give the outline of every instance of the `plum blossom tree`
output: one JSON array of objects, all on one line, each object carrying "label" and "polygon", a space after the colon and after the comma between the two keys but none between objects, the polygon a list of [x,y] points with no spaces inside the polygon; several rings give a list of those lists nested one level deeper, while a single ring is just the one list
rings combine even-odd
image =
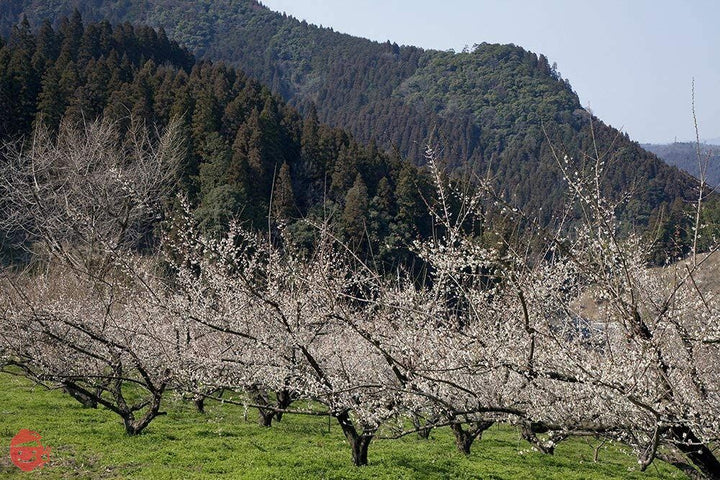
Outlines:
[{"label": "plum blossom tree", "polygon": [[414,417],[427,419],[420,430],[448,424],[455,435],[457,448],[468,455],[473,441],[495,422],[523,417],[531,388],[527,375],[507,366],[511,360],[524,360],[533,354],[526,318],[518,300],[517,269],[508,268],[502,250],[479,239],[466,227],[484,223],[482,189],[470,194],[453,186],[448,187],[437,166],[433,152],[428,151],[428,164],[437,189],[435,202],[430,206],[439,233],[435,238],[416,242],[414,249],[425,262],[428,273],[426,281],[421,283],[400,275],[392,281],[376,276],[378,294],[367,303],[373,315],[373,322],[350,325],[384,357],[400,386],[402,409]]},{"label": "plum blossom tree", "polygon": [[[464,194],[439,187],[436,221],[445,231],[436,239],[415,245],[430,267],[431,287],[424,289],[407,280],[394,287],[383,287],[386,296],[378,300],[378,311],[387,311],[361,334],[390,362],[404,393],[423,402],[404,399],[410,411],[431,411],[430,417],[453,426],[459,448],[466,451],[483,422],[495,419],[520,423],[523,435],[543,452],[552,453],[556,442],[571,434],[600,435],[625,442],[637,451],[640,468],[644,470],[658,457],[696,478],[718,478],[717,461],[711,446],[717,441],[717,297],[703,284],[702,269],[716,248],[683,264],[652,270],[645,259],[649,250],[639,237],[620,233],[614,205],[602,197],[598,180],[602,174],[602,162],[595,157],[588,178],[562,162],[571,195],[584,219],[581,227],[563,235],[540,231],[547,243],[539,255],[528,256],[530,241],[525,239],[524,246],[505,241],[495,249],[484,245],[462,228],[467,216],[449,213],[447,196]],[[460,417],[472,427],[466,433],[450,420]],[[465,196],[460,203],[469,209],[481,200]],[[597,313],[589,316],[581,307],[590,301]],[[551,432],[545,440],[538,438],[538,432]]]},{"label": "plum blossom tree", "polygon": [[[720,478],[720,464],[712,448],[718,439],[720,399],[718,385],[720,350],[714,341],[718,328],[718,296],[703,283],[703,268],[717,252],[716,244],[703,254],[695,251],[688,261],[652,270],[646,262],[648,246],[636,235],[622,236],[615,214],[618,205],[603,199],[597,179],[601,177],[604,164],[597,154],[590,158],[591,176],[587,181],[566,156],[558,162],[583,215],[584,225],[571,237],[567,237],[555,263],[573,264],[578,296],[570,302],[556,293],[548,296],[548,304],[555,303],[562,316],[546,322],[544,342],[556,344],[555,365],[549,364],[545,372],[564,384],[558,391],[572,385],[580,391],[588,389],[596,394],[577,397],[571,394],[563,397],[578,420],[604,424],[615,436],[634,447],[643,471],[657,458],[667,461],[695,478]],[[589,303],[596,307],[597,314],[585,318],[592,324],[584,334],[572,339],[562,338],[563,332],[553,327],[559,320],[569,325],[584,314],[578,307]],[[696,223],[696,232],[704,227]]]},{"label": "plum blossom tree", "polygon": [[[701,256],[697,251],[687,262],[658,269],[650,268],[646,259],[650,249],[639,236],[623,233],[615,214],[622,200],[613,204],[602,195],[600,184],[604,165],[596,152],[583,174],[566,158],[558,162],[568,184],[572,206],[583,216],[581,226],[563,234],[540,231],[547,243],[540,255],[528,256],[530,249],[507,242],[495,251],[479,247],[471,236],[448,227],[440,243],[429,243],[421,255],[433,266],[434,285],[442,286],[444,278],[449,280],[449,295],[459,315],[459,329],[441,334],[440,342],[448,342],[456,331],[466,335],[464,349],[434,347],[440,352],[456,351],[476,356],[459,364],[435,365],[433,372],[453,373],[452,384],[474,394],[509,385],[497,401],[484,403],[521,424],[524,435],[539,449],[551,453],[555,443],[569,434],[602,435],[628,443],[636,452],[642,471],[658,457],[696,478],[719,478],[720,469],[713,447],[718,440],[718,343],[718,296],[705,284],[702,269],[716,253],[717,245]],[[485,381],[472,384],[468,378],[459,379],[459,372],[483,374]],[[474,272],[496,279],[492,281],[470,281]],[[534,433],[550,430],[550,437],[541,441]],[[593,316],[581,308],[589,303],[596,312]],[[508,372],[502,379],[493,383],[493,374]],[[434,384],[445,384],[450,378],[433,378]],[[436,299],[447,298],[446,292],[438,292]],[[465,205],[473,205],[473,197],[464,199]],[[426,358],[421,365],[433,365]],[[484,353],[478,346],[489,347]]]},{"label": "plum blossom tree", "polygon": [[169,366],[172,359],[167,356],[167,339],[173,336],[173,323],[156,308],[146,293],[125,278],[110,282],[107,274],[102,282],[93,282],[64,266],[53,265],[40,272],[7,273],[3,278],[0,323],[0,337],[10,362],[29,378],[49,387],[59,386],[87,406],[104,406],[121,417],[126,432],[131,435],[138,434],[156,417],[163,414],[160,410],[161,400],[171,379]]},{"label": "plum blossom tree", "polygon": [[58,385],[89,406],[102,405],[121,416],[128,435],[140,433],[160,412],[160,401],[171,379],[168,339],[175,338],[173,321],[153,301],[163,289],[152,254],[157,243],[153,239],[153,228],[162,215],[162,203],[174,187],[180,145],[175,122],[152,138],[143,126],[130,121],[131,129],[122,133],[112,122],[98,121],[81,127],[65,124],[55,138],[41,127],[27,144],[5,144],[1,154],[5,166],[0,182],[3,230],[23,233],[23,246],[32,252],[32,262],[24,268],[6,267],[0,279],[0,340],[7,362],[15,364],[29,377],[48,386]]},{"label": "plum blossom tree", "polygon": [[168,241],[169,258],[173,259],[177,291],[167,308],[187,320],[187,363],[192,366],[188,375],[205,374],[203,378],[192,380],[209,388],[224,387],[247,393],[249,404],[259,408],[261,424],[269,426],[275,412],[286,412],[289,405],[271,405],[265,391],[284,392],[286,398],[316,402],[325,409],[292,410],[296,413],[329,415],[337,420],[351,447],[354,465],[367,465],[368,447],[379,426],[394,414],[395,391],[387,363],[356,332],[348,327],[348,322],[370,322],[363,298],[365,279],[351,270],[344,258],[321,237],[311,255],[295,250],[288,240],[281,246],[236,224],[231,225],[227,235],[219,239],[200,235],[189,218],[179,235]]},{"label": "plum blossom tree", "polygon": [[154,227],[163,213],[163,203],[175,186],[182,143],[179,136],[179,122],[173,120],[163,132],[151,133],[147,126],[130,119],[130,130],[122,131],[117,123],[105,120],[96,121],[83,126],[64,124],[56,137],[40,126],[31,140],[6,143],[2,147],[3,172],[0,181],[0,210],[3,230],[21,233],[21,247],[43,249],[31,253],[48,255],[89,274],[102,275],[104,265],[122,257],[126,251],[152,247]]}]

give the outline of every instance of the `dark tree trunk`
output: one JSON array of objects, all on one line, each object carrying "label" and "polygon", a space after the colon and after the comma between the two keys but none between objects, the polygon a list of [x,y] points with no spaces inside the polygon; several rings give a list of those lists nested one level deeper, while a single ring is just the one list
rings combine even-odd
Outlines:
[{"label": "dark tree trunk", "polygon": [[474,440],[474,437],[470,436],[469,433],[464,430],[461,423],[452,423],[451,428],[453,432],[455,437],[455,441],[458,451],[466,455],[470,455],[471,450],[471,446]]},{"label": "dark tree trunk", "polygon": [[125,428],[127,434],[132,436],[140,434],[155,418],[166,414],[166,412],[159,412],[162,394],[164,390],[164,385],[160,390],[155,393],[150,403],[149,408],[141,418],[136,419],[134,413],[135,409],[128,409],[121,414]]},{"label": "dark tree trunk", "polygon": [[677,468],[687,475],[690,479],[695,480],[706,480],[706,477],[697,470],[683,458],[679,458],[671,453],[667,455],[661,452],[657,452],[655,457]]},{"label": "dark tree trunk", "polygon": [[136,419],[132,412],[122,415],[124,425],[126,433],[131,436],[139,435],[156,417],[166,415],[166,412],[153,411],[149,411],[139,419]]},{"label": "dark tree trunk", "polygon": [[63,390],[70,395],[79,402],[81,403],[84,408],[91,408],[95,409],[99,406],[97,400],[93,396],[87,395],[82,392],[77,390],[71,386],[65,385]]},{"label": "dark tree trunk", "polygon": [[356,466],[364,466],[368,464],[368,450],[370,443],[372,439],[372,436],[359,435],[356,439],[351,441],[352,454],[353,464]]},{"label": "dark tree trunk", "polygon": [[224,393],[224,388],[215,388],[217,389],[204,390],[196,394],[193,398],[193,403],[198,413],[202,414],[206,414],[205,407],[205,403],[208,398],[212,399],[213,397],[218,398],[222,397]]},{"label": "dark tree trunk", "polygon": [[266,390],[253,386],[248,388],[248,392],[251,396],[251,397],[258,407],[259,415],[258,421],[260,426],[265,427],[271,427],[273,418],[275,417],[276,409],[271,404]]},{"label": "dark tree trunk", "polygon": [[[117,412],[123,419],[124,426],[127,434],[132,436],[140,434],[150,423],[154,419],[158,416],[166,414],[159,411],[162,397],[166,387],[165,383],[156,386],[149,379],[144,370],[138,369],[147,382],[143,385],[152,396],[150,400],[133,405],[128,405],[122,391],[122,363],[118,363],[115,367],[115,372],[116,376],[111,382],[109,386],[115,401],[115,407],[112,409]],[[146,409],[144,414],[138,420],[134,414],[143,410]],[[98,397],[99,403],[108,406]],[[164,374],[168,375],[167,370]]]},{"label": "dark tree trunk", "polygon": [[272,426],[272,421],[275,416],[275,410],[271,409],[267,409],[259,408],[259,414],[258,421],[260,426],[268,428]]},{"label": "dark tree trunk", "polygon": [[[137,367],[146,382],[142,385],[152,397],[148,400],[140,402],[133,405],[128,405],[122,391],[123,382],[122,363],[118,363],[113,366],[113,377],[106,377],[101,386],[95,385],[94,391],[83,387],[80,383],[69,380],[63,383],[67,390],[88,398],[117,414],[122,418],[125,430],[128,435],[136,435],[142,432],[150,423],[155,418],[166,414],[166,412],[160,412],[161,401],[166,387],[165,383],[154,385],[144,370]],[[135,414],[142,411],[146,412],[138,419]],[[107,393],[112,396],[112,400],[102,394]],[[165,376],[170,375],[167,370]]]},{"label": "dark tree trunk", "polygon": [[704,478],[715,480],[720,480],[720,462],[709,447],[702,443],[692,431],[686,426],[676,426],[669,429],[670,436],[675,443],[676,448],[682,452]]},{"label": "dark tree trunk", "polygon": [[424,426],[420,428],[419,428],[417,432],[417,435],[420,440],[428,440],[430,434],[432,430],[432,427],[428,426]]},{"label": "dark tree trunk", "polygon": [[[277,403],[278,409],[283,410],[287,409],[290,406],[294,399],[290,391],[286,390],[281,390],[276,393]],[[277,421],[281,421],[283,414],[282,410],[275,412],[275,417]]]},{"label": "dark tree trunk", "polygon": [[193,402],[195,406],[197,411],[202,414],[205,414],[205,397],[203,396],[199,396],[194,398]]},{"label": "dark tree trunk", "polygon": [[343,413],[336,416],[344,434],[350,445],[352,450],[352,458],[354,466],[364,466],[368,464],[368,449],[374,435],[375,431],[364,431],[359,434],[352,423],[348,413]]},{"label": "dark tree trunk", "polygon": [[493,425],[495,421],[478,421],[474,422],[471,422],[468,430],[463,429],[463,424],[459,422],[453,422],[450,426],[455,436],[455,441],[458,451],[466,455],[470,455],[471,451],[471,447],[474,441],[482,436],[482,433]]},{"label": "dark tree trunk", "polygon": [[416,430],[418,438],[422,440],[427,440],[433,427],[427,424],[432,424],[434,420],[428,420],[423,424],[421,417],[417,415],[413,414],[411,418],[412,423]]},{"label": "dark tree trunk", "polygon": [[530,443],[542,453],[544,454],[553,455],[556,444],[567,438],[566,434],[558,432],[550,432],[548,439],[544,441],[537,437],[536,433],[545,433],[549,431],[548,428],[538,423],[527,423],[522,425],[521,432],[522,437]]}]

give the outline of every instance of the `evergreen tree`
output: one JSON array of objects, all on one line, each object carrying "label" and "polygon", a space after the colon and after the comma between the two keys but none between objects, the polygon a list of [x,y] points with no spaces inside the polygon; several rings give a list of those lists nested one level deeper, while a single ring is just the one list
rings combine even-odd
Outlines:
[{"label": "evergreen tree", "polygon": [[367,230],[366,225],[369,205],[368,196],[368,191],[362,176],[358,173],[356,176],[353,186],[349,189],[345,198],[345,204],[341,218],[341,226],[345,239],[351,247],[359,251],[366,245],[366,237]]},{"label": "evergreen tree", "polygon": [[428,237],[431,233],[430,221],[427,212],[427,207],[424,202],[431,197],[429,189],[428,179],[423,177],[415,166],[407,162],[399,173],[395,194],[397,206],[397,213],[391,229],[400,245],[408,246],[418,237]]},{"label": "evergreen tree", "polygon": [[36,109],[37,96],[40,89],[40,78],[33,66],[32,58],[36,47],[35,39],[32,34],[28,20],[25,16],[20,25],[14,28],[9,40],[8,45],[12,51],[7,67],[9,78],[8,86],[9,111],[15,127],[19,133],[30,133]]},{"label": "evergreen tree", "polygon": [[59,31],[62,42],[60,48],[60,54],[59,61],[62,63],[67,63],[71,61],[77,62],[78,57],[78,53],[84,32],[84,28],[81,15],[78,9],[75,9],[71,17],[63,19],[60,24]]},{"label": "evergreen tree", "polygon": [[353,151],[349,148],[343,146],[340,151],[335,162],[334,168],[331,179],[330,192],[333,199],[341,201],[353,184],[356,179],[358,170],[357,159],[357,152]]},{"label": "evergreen tree", "polygon": [[148,60],[136,75],[133,84],[133,93],[131,98],[132,104],[131,113],[134,118],[144,120],[148,125],[155,124],[153,99],[156,88],[154,84],[155,81],[156,65],[152,60]]},{"label": "evergreen tree", "polygon": [[290,166],[284,161],[278,172],[273,192],[272,205],[273,215],[278,219],[288,219],[297,215],[297,211],[290,172]]},{"label": "evergreen tree", "polygon": [[55,61],[59,52],[58,40],[50,22],[48,20],[44,20],[42,25],[39,30],[36,37],[36,46],[32,61],[34,69],[38,73],[43,72],[48,68],[49,64]]},{"label": "evergreen tree", "polygon": [[50,66],[43,77],[41,91],[38,98],[37,115],[35,118],[35,125],[43,124],[52,131],[57,131],[65,111],[66,100],[65,96],[65,92],[61,85],[61,79],[55,66]]},{"label": "evergreen tree", "polygon": [[[203,85],[193,92],[194,106],[192,119],[193,139],[197,144],[201,143],[204,137],[212,132],[220,132],[220,123],[221,111],[217,100],[208,86]],[[191,78],[191,85],[196,85],[200,81],[196,76],[195,70]]]},{"label": "evergreen tree", "polygon": [[392,262],[392,255],[394,255],[396,246],[390,237],[390,226],[393,219],[393,209],[394,205],[392,188],[387,177],[383,177],[378,184],[376,190],[376,194],[370,202],[368,212],[369,232],[373,254],[380,262]]}]

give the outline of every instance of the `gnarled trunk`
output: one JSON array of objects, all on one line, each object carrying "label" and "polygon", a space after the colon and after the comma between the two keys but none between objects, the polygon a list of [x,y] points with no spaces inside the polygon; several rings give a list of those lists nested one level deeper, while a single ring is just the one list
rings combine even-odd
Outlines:
[{"label": "gnarled trunk", "polygon": [[96,398],[92,396],[86,394],[66,384],[64,384],[63,390],[79,402],[81,403],[84,408],[91,408],[95,409],[98,408],[98,403]]},{"label": "gnarled trunk", "polygon": [[[69,380],[64,383],[68,389],[89,398],[117,414],[122,418],[125,430],[128,435],[136,435],[142,432],[154,418],[167,414],[160,411],[161,402],[166,386],[165,382],[155,386],[145,374],[144,378],[148,381],[143,385],[151,395],[151,399],[132,405],[128,405],[122,391],[123,380],[121,363],[114,366],[115,378],[108,377],[107,389],[99,389],[94,392],[85,388],[80,384]],[[103,390],[108,392],[112,395],[113,401],[103,396]],[[135,414],[143,410],[146,412],[138,419]]]},{"label": "gnarled trunk", "polygon": [[203,396],[199,396],[194,398],[193,402],[195,406],[198,413],[205,414],[205,397]]},{"label": "gnarled trunk", "polygon": [[259,413],[258,422],[260,426],[268,428],[272,426],[272,421],[275,416],[275,410],[271,409],[258,408]]},{"label": "gnarled trunk", "polygon": [[537,437],[536,433],[545,433],[550,431],[547,427],[539,423],[524,423],[521,428],[521,434],[524,439],[530,443],[542,453],[549,455],[554,455],[554,450],[558,443],[566,439],[568,435],[564,433],[553,431],[551,431],[547,440],[543,440]]},{"label": "gnarled trunk", "polygon": [[422,440],[427,440],[433,427],[431,426],[435,419],[427,420],[424,423],[419,415],[415,414],[411,415],[411,420],[417,432],[418,438]]},{"label": "gnarled trunk", "polygon": [[160,412],[161,399],[165,387],[163,384],[159,389],[153,392],[153,396],[148,409],[142,417],[138,419],[135,418],[134,412],[138,410],[138,406],[125,410],[121,414],[127,435],[139,435],[155,418],[166,414],[166,412]]},{"label": "gnarled trunk", "polygon": [[374,436],[375,430],[369,431],[365,430],[361,433],[358,433],[351,420],[348,413],[345,412],[336,416],[344,434],[350,445],[352,450],[352,458],[354,466],[364,466],[368,464],[368,448]]},{"label": "gnarled trunk", "polygon": [[248,388],[248,392],[251,396],[251,397],[258,407],[259,416],[258,421],[259,425],[263,427],[271,427],[273,418],[275,417],[276,409],[271,404],[266,390],[253,386]]},{"label": "gnarled trunk", "polygon": [[463,424],[460,422],[454,422],[449,425],[455,436],[455,441],[458,451],[466,455],[470,455],[471,451],[471,447],[474,441],[482,436],[482,433],[493,425],[495,421],[478,421],[469,423],[469,427],[467,430],[463,429]]},{"label": "gnarled trunk", "polygon": [[701,478],[716,480],[720,480],[720,462],[713,452],[708,446],[701,442],[688,426],[674,426],[669,429],[669,433],[672,439],[675,443],[675,447],[682,452],[702,476]]},{"label": "gnarled trunk", "polygon": [[293,402],[294,398],[290,391],[284,389],[276,392],[277,404],[279,410],[275,412],[275,417],[277,421],[281,421],[283,414],[280,410],[284,410],[288,408],[291,404]]}]

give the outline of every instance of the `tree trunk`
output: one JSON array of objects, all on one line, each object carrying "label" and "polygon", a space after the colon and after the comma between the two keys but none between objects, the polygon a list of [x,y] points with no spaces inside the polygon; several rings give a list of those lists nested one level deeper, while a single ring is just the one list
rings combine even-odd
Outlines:
[{"label": "tree trunk", "polygon": [[[117,377],[108,382],[108,390],[114,398],[114,402],[102,396],[103,389],[96,389],[95,393],[70,380],[65,384],[69,391],[74,391],[86,397],[91,398],[98,404],[107,408],[121,417],[127,434],[132,436],[141,433],[149,424],[154,418],[167,414],[159,411],[162,397],[166,387],[164,383],[157,387],[150,384],[145,387],[152,393],[152,398],[148,401],[139,403],[133,406],[128,406],[122,392],[121,367],[117,367]],[[144,415],[140,419],[136,419],[135,412],[138,412],[147,408]]]},{"label": "tree trunk", "polygon": [[423,440],[428,440],[430,434],[432,430],[432,427],[426,426],[422,426],[424,427],[419,428],[417,432],[418,439]]},{"label": "tree trunk", "polygon": [[411,418],[413,425],[417,431],[417,435],[419,439],[423,440],[427,440],[433,427],[428,425],[428,423],[432,423],[431,419],[427,421],[423,425],[420,415],[413,414]]},{"label": "tree trunk", "polygon": [[162,396],[164,389],[164,385],[154,394],[149,408],[146,412],[140,419],[136,419],[132,410],[123,411],[122,417],[126,432],[128,435],[132,436],[140,434],[155,418],[166,414],[166,412],[160,412],[159,410]]},{"label": "tree trunk", "polygon": [[203,396],[199,396],[194,398],[193,402],[195,406],[197,411],[202,414],[205,414],[205,397]]},{"label": "tree trunk", "polygon": [[81,392],[66,384],[64,384],[63,390],[70,395],[79,402],[81,403],[84,408],[91,408],[95,409],[98,408],[98,404],[97,400],[93,397],[85,394]]},{"label": "tree trunk", "polygon": [[679,458],[682,456],[671,453],[667,455],[661,452],[657,452],[655,457],[675,467],[680,470],[693,480],[706,480],[707,478],[687,462],[685,458]]},{"label": "tree trunk", "polygon": [[259,414],[258,420],[260,426],[268,428],[272,426],[272,421],[275,416],[275,410],[271,409],[258,408]]},{"label": "tree trunk", "polygon": [[675,443],[676,448],[682,452],[704,478],[715,480],[720,480],[720,462],[707,445],[703,444],[687,426],[676,426],[670,428],[669,432]]},{"label": "tree trunk", "polygon": [[351,443],[353,464],[356,466],[364,466],[368,464],[368,450],[370,443],[372,439],[372,436],[361,435],[349,442]]},{"label": "tree trunk", "polygon": [[482,436],[482,433],[493,425],[495,421],[479,421],[470,423],[470,428],[464,431],[462,422],[453,422],[450,426],[455,436],[455,441],[458,451],[466,455],[470,455],[471,451],[471,447],[474,441]]},{"label": "tree trunk", "polygon": [[535,435],[538,433],[545,433],[549,431],[547,427],[539,423],[527,423],[522,425],[521,432],[522,437],[538,449],[541,453],[549,455],[554,455],[554,450],[558,443],[567,438],[566,434],[554,431],[551,431],[547,440],[542,440]]},{"label": "tree trunk", "polygon": [[[280,410],[284,410],[290,406],[293,401],[293,397],[291,393],[287,390],[281,390],[276,392],[277,405]],[[274,414],[277,421],[281,421],[283,415],[283,411],[278,411]]]},{"label": "tree trunk", "polygon": [[352,422],[347,412],[336,416],[336,417],[352,449],[352,458],[354,466],[364,466],[368,464],[368,449],[374,435],[374,431],[364,431],[359,435]]},{"label": "tree trunk", "polygon": [[[265,427],[271,427],[273,418],[274,418],[276,411],[270,403],[266,389],[261,389],[255,386],[248,387],[248,392],[253,400],[258,406],[259,416],[258,421],[260,426]],[[263,408],[265,406],[268,408]]]}]

